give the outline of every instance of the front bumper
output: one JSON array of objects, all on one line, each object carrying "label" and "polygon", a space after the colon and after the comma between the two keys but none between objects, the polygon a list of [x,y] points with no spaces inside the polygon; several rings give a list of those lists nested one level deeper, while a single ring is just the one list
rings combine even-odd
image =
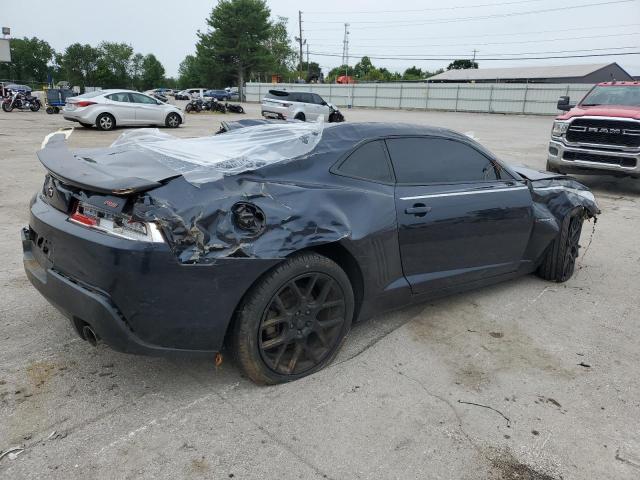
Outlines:
[{"label": "front bumper", "polygon": [[605,173],[624,176],[640,177],[640,150],[636,149],[618,150],[568,145],[559,139],[552,139],[549,144],[548,153],[548,162],[550,166],[564,173],[573,173],[592,174]]},{"label": "front bumper", "polygon": [[66,215],[47,204],[37,195],[32,203],[29,227],[22,230],[23,258],[25,271],[30,281],[45,298],[70,319],[77,330],[87,323],[106,344],[116,350],[131,353],[158,355],[168,353],[212,353],[221,349],[228,326],[243,295],[260,275],[280,261],[276,259],[225,258],[212,265],[182,265],[166,243],[155,244],[119,238],[69,222]]}]

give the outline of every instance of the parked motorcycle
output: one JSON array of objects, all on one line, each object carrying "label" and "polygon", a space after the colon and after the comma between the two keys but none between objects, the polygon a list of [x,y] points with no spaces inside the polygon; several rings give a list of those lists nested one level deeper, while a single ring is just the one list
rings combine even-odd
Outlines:
[{"label": "parked motorcycle", "polygon": [[26,93],[16,92],[2,101],[2,109],[6,112],[10,112],[15,109],[23,110],[30,110],[36,113],[41,107],[41,101],[36,97]]},{"label": "parked motorcycle", "polygon": [[226,109],[227,110],[232,113],[244,114],[245,112],[242,106],[238,104],[233,104],[225,103],[224,105]]},{"label": "parked motorcycle", "polygon": [[333,104],[328,104],[329,108],[330,108],[330,112],[328,120],[330,123],[337,122],[344,122],[345,120],[344,116],[343,115],[336,106],[332,105]]},{"label": "parked motorcycle", "polygon": [[199,98],[196,98],[189,101],[185,107],[185,112],[188,113],[197,113],[203,110],[204,108],[203,104],[203,100]]},{"label": "parked motorcycle", "polygon": [[209,104],[209,109],[212,111],[216,111],[222,113],[226,113],[227,109],[226,104],[224,104],[218,101],[214,98],[210,98],[212,99],[208,102]]}]

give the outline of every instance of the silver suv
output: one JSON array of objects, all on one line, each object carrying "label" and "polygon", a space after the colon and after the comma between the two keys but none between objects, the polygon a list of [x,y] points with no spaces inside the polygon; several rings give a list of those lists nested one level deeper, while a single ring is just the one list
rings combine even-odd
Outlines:
[{"label": "silver suv", "polygon": [[282,90],[270,90],[262,101],[262,114],[264,118],[289,119],[293,119],[305,121],[315,121],[321,117],[326,121],[330,122],[343,121],[344,119],[337,108],[323,100],[318,94],[303,92],[289,92]]}]

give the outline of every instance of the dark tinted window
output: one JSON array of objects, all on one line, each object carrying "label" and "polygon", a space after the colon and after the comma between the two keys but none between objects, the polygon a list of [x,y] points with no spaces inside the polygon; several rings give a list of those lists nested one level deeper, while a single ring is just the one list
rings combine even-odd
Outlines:
[{"label": "dark tinted window", "polygon": [[398,183],[412,183],[417,184],[493,180],[497,179],[496,170],[490,160],[472,147],[458,141],[435,138],[400,138],[387,140],[387,144],[394,168]]},{"label": "dark tinted window", "polygon": [[324,101],[323,100],[318,94],[312,94],[312,96],[314,103],[321,105],[322,105]]},{"label": "dark tinted window", "polygon": [[137,93],[132,93],[130,94],[132,98],[134,103],[151,104],[157,104],[158,102],[154,99],[145,95],[144,95]]},{"label": "dark tinted window", "polygon": [[[130,102],[129,93],[125,92],[121,92],[119,93],[115,93],[107,96],[108,99],[118,102]],[[87,97],[85,96],[85,98],[89,98]]]},{"label": "dark tinted window", "polygon": [[384,147],[383,141],[372,141],[361,146],[355,151],[342,163],[338,169],[339,173],[348,176],[369,179],[374,181],[387,182],[393,181],[388,163],[387,156]]},{"label": "dark tinted window", "polygon": [[306,103],[314,103],[313,99],[312,94],[308,93],[297,93],[297,100],[295,101]]}]

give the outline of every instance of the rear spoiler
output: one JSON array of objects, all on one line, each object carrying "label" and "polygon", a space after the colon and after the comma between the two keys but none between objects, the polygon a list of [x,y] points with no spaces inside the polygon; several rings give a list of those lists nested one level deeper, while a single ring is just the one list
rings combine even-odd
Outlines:
[{"label": "rear spoiler", "polygon": [[160,186],[162,181],[181,176],[163,165],[153,158],[153,153],[127,151],[116,154],[105,149],[101,150],[90,150],[73,152],[68,149],[65,141],[68,135],[62,132],[47,137],[43,143],[43,148],[36,153],[40,161],[50,174],[64,183],[83,189],[99,193],[122,195],[149,190]]}]

